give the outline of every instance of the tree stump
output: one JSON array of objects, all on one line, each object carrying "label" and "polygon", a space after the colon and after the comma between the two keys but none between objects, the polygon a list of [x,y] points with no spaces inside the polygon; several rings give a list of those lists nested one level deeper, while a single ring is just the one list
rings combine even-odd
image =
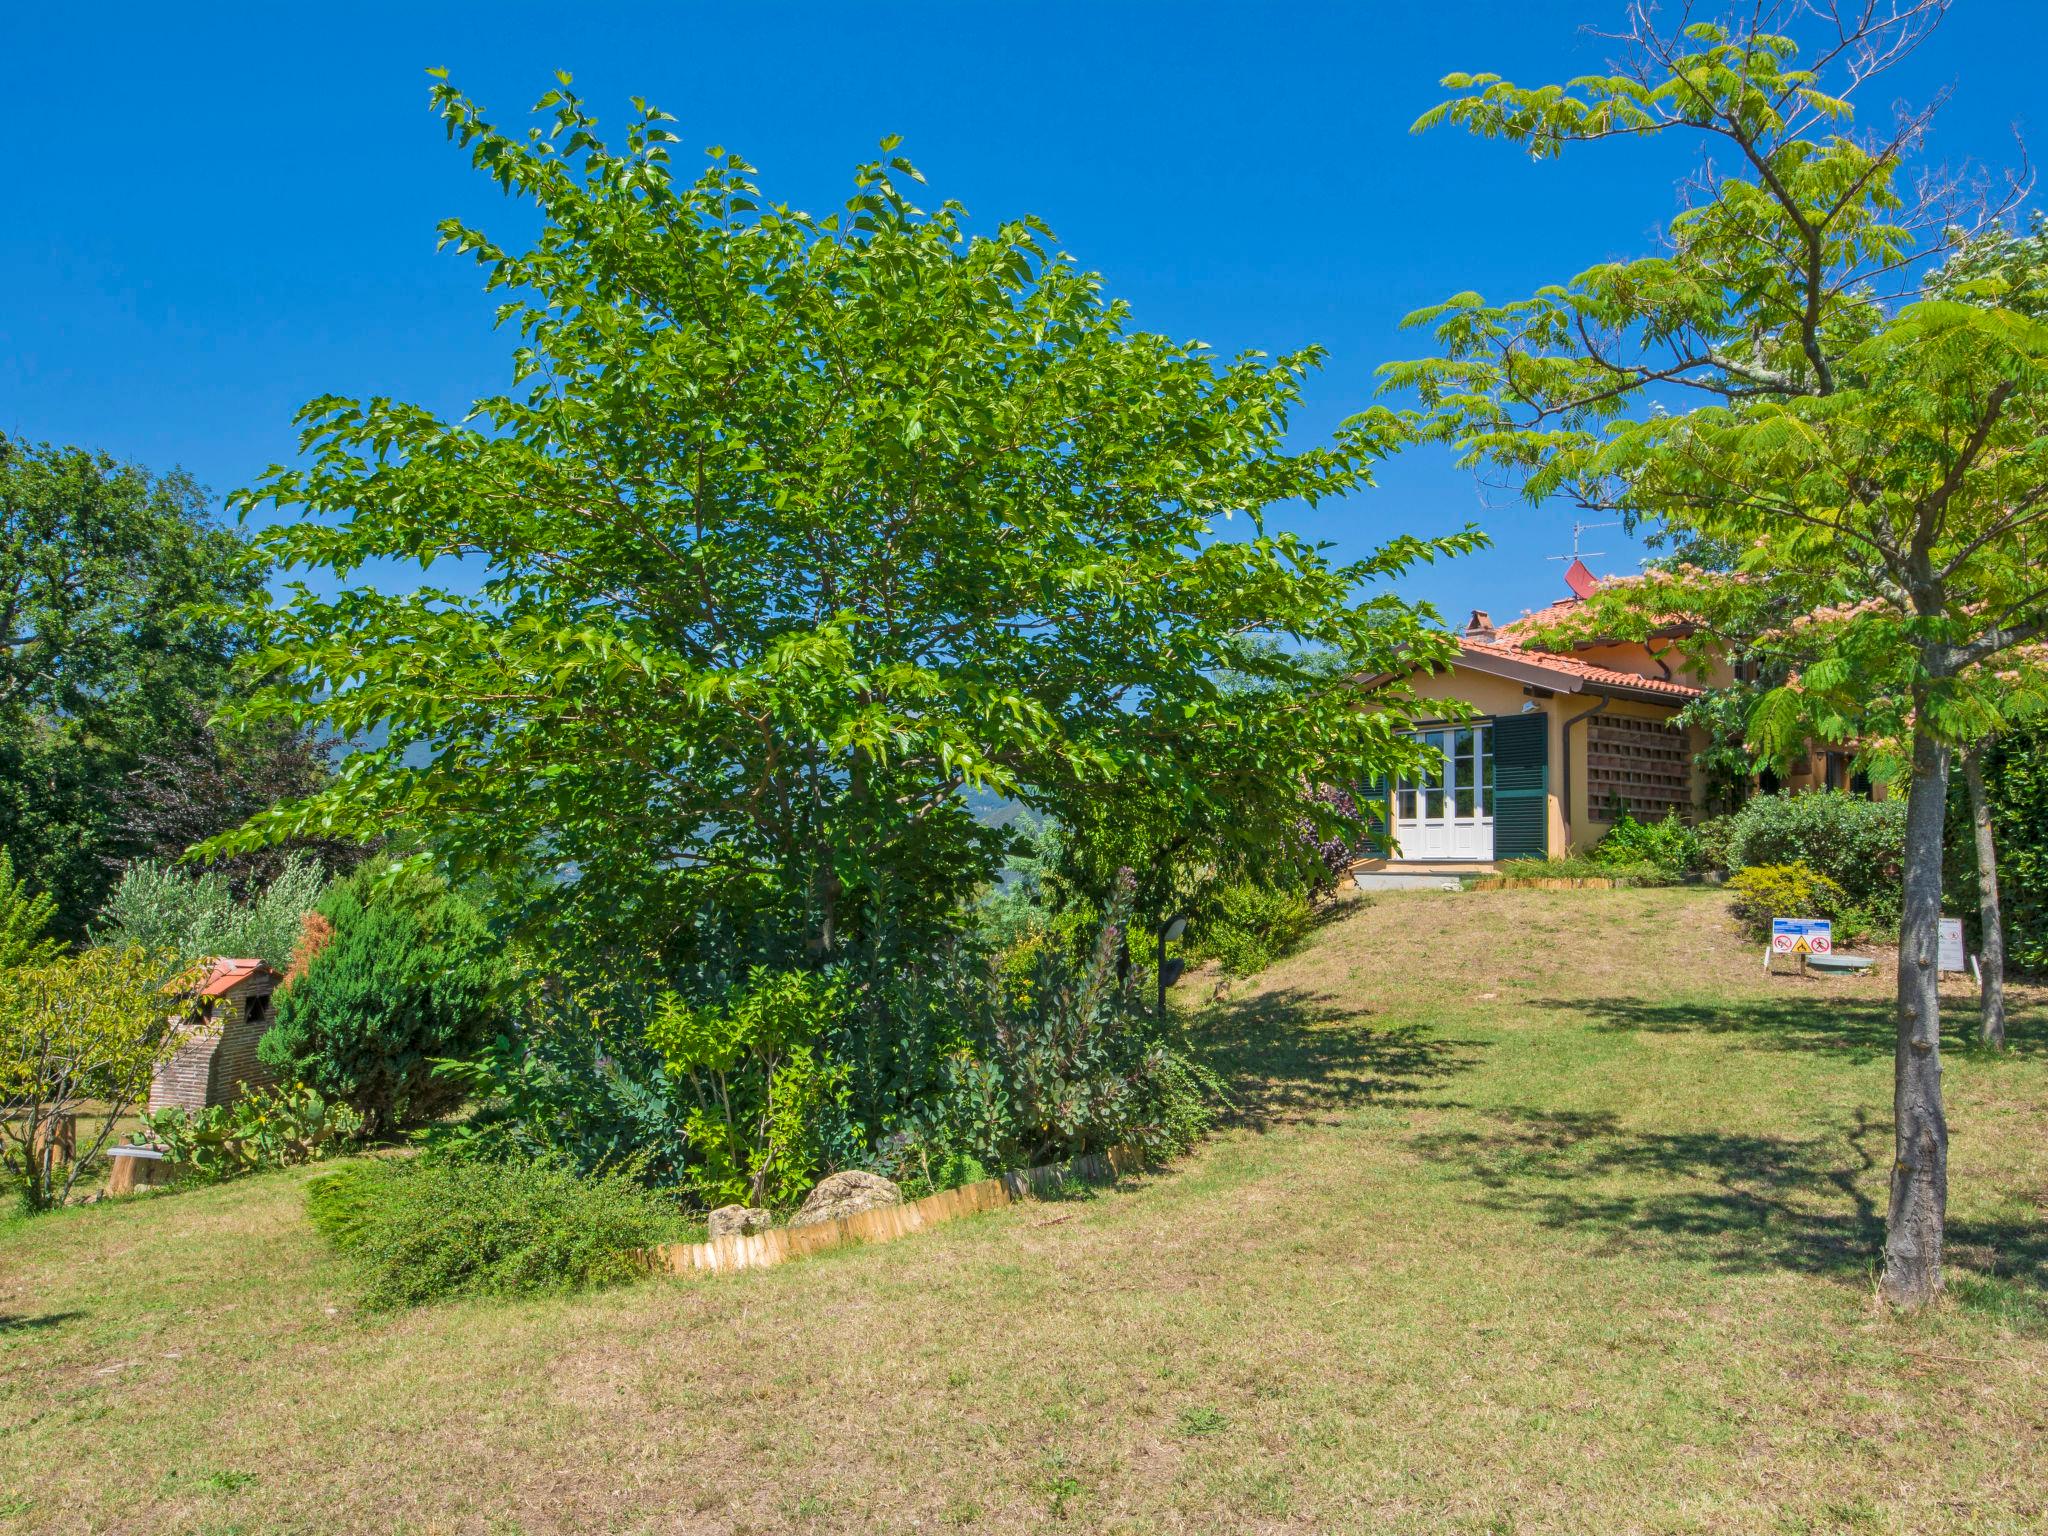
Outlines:
[{"label": "tree stump", "polygon": [[40,1166],[48,1159],[52,1164],[69,1164],[75,1159],[76,1127],[76,1115],[64,1114],[47,1118],[36,1128],[31,1149],[33,1161]]},{"label": "tree stump", "polygon": [[141,1188],[162,1186],[170,1182],[176,1166],[161,1152],[151,1148],[125,1146],[108,1148],[109,1174],[103,1193],[109,1196],[130,1194]]}]

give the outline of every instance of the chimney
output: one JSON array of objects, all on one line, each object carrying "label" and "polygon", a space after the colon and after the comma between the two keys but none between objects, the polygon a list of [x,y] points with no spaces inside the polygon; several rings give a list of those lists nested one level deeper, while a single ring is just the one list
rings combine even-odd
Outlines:
[{"label": "chimney", "polygon": [[1467,638],[1485,642],[1492,641],[1496,633],[1488,611],[1475,609],[1472,612],[1464,633]]}]

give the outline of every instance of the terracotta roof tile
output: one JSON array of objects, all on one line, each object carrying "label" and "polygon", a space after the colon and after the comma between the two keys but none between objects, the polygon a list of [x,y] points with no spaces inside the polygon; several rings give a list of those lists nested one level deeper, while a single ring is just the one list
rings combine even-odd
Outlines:
[{"label": "terracotta roof tile", "polygon": [[236,986],[263,971],[277,977],[277,972],[260,959],[250,958],[238,959],[220,958],[212,961],[207,976],[194,993],[201,997],[220,997]]},{"label": "terracotta roof tile", "polygon": [[1498,627],[1496,634],[1500,640],[1517,645],[1525,638],[1547,626],[1565,619],[1582,605],[1578,598],[1565,598],[1549,604],[1542,608],[1525,612],[1520,618]]},{"label": "terracotta roof tile", "polygon": [[[1575,595],[1557,600],[1538,609],[1525,611],[1521,617],[1498,627],[1496,637],[1510,643],[1519,644],[1540,633],[1546,628],[1568,619],[1581,607],[1584,599]],[[1595,577],[1587,594],[1640,583],[1644,579],[1639,576]],[[1660,624],[1656,632],[1660,635],[1688,633],[1692,625],[1673,619]]]},{"label": "terracotta roof tile", "polygon": [[1668,696],[1676,703],[1700,697],[1702,689],[1674,681],[1598,666],[1568,655],[1529,650],[1511,643],[1487,642],[1465,637],[1460,644],[1467,650],[1601,686],[1622,687]]}]

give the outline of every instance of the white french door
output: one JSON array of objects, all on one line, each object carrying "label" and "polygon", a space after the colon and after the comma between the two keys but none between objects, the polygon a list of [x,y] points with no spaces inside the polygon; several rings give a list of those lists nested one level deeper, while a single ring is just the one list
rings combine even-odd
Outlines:
[{"label": "white french door", "polygon": [[1422,731],[1416,737],[1439,751],[1443,760],[1435,773],[1399,782],[1394,792],[1394,833],[1401,859],[1491,860],[1493,856],[1493,763],[1490,726],[1483,724]]}]

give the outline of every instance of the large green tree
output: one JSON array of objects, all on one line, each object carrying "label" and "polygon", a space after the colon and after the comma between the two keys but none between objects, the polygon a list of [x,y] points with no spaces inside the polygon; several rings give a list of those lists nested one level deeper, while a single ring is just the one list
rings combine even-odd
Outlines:
[{"label": "large green tree", "polygon": [[[0,839],[22,877],[55,900],[54,933],[76,939],[104,895],[130,842],[121,806],[122,786],[148,755],[188,739],[220,698],[244,644],[235,625],[205,612],[210,605],[246,602],[263,589],[264,572],[235,534],[213,523],[201,490],[181,472],[158,476],[94,452],[0,439]],[[216,815],[207,832],[227,824]]]},{"label": "large green tree", "polygon": [[[1417,756],[1400,687],[1365,705],[1343,679],[1299,660],[1303,647],[1335,650],[1374,674],[1447,654],[1422,613],[1373,585],[1477,538],[1397,539],[1349,566],[1265,519],[1273,504],[1362,488],[1380,442],[1364,428],[1294,451],[1282,441],[1314,352],[1230,359],[1146,332],[1030,218],[972,234],[959,206],[914,207],[916,173],[887,140],[842,210],[821,217],[764,202],[744,161],[716,148],[693,179],[672,172],[670,118],[638,101],[619,148],[607,147],[565,76],[529,130],[500,130],[452,86],[435,86],[434,105],[477,166],[538,213],[539,236],[520,250],[452,221],[443,240],[477,260],[517,335],[512,386],[455,423],[390,399],[314,401],[304,412],[303,458],[242,499],[283,511],[266,547],[282,566],[339,572],[344,588],[250,615],[268,631],[260,668],[285,678],[242,712],[382,742],[350,758],[332,787],[256,819],[225,847],[314,831],[418,828],[452,869],[538,872],[544,916],[606,955],[651,957],[720,986],[748,961],[788,964],[943,934],[1002,851],[962,795],[978,785],[1064,816],[1199,816],[1215,838],[1251,843],[1283,834],[1320,780],[1399,770]],[[402,593],[345,583],[366,562],[396,557],[456,578]],[[1249,670],[1271,684],[1253,699],[1225,692],[1216,677]]]},{"label": "large green tree", "polygon": [[1960,222],[1992,213],[1937,177],[1907,191],[1928,114],[1906,113],[1874,136],[1849,131],[1852,98],[1926,37],[1946,6],[1933,0],[1888,9],[1766,4],[1740,27],[1695,23],[1666,32],[1649,6],[1634,9],[1613,72],[1531,90],[1491,76],[1451,76],[1455,97],[1424,118],[1515,142],[1540,157],[1609,137],[1694,138],[1706,148],[1657,254],[1601,264],[1509,304],[1465,294],[1414,318],[1435,328],[1440,355],[1389,369],[1389,384],[1421,391],[1420,429],[1541,498],[1557,495],[1642,520],[1727,555],[1729,573],[1682,566],[1614,591],[1604,612],[1666,618],[1747,608],[1806,616],[1776,629],[1801,670],[1760,701],[1752,733],[1767,749],[1804,733],[1896,739],[1909,778],[1908,840],[1897,1014],[1895,1126],[1883,1293],[1902,1306],[1923,1303],[1940,1287],[1948,1139],[1941,1092],[1937,947],[1944,808],[1951,750],[1995,727],[1980,678],[2048,625],[2048,328],[2001,301],[1995,272],[1964,298],[1922,299],[1914,261],[1940,253]]}]

